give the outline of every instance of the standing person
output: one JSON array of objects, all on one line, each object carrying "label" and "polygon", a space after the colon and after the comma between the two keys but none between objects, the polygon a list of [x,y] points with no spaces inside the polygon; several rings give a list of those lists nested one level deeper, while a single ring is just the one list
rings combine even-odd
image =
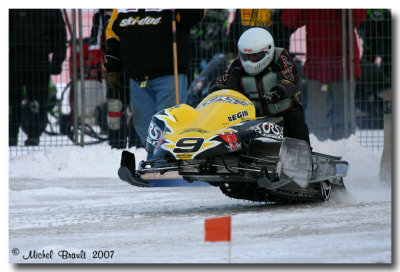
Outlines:
[{"label": "standing person", "polygon": [[[66,57],[66,31],[64,21],[60,10],[56,9],[9,9],[9,108],[9,146],[17,146],[19,129],[23,118],[26,131],[28,138],[25,142],[26,146],[38,145],[40,136],[43,132],[47,124],[47,112],[50,76],[60,74],[62,70],[62,64]],[[22,113],[21,104],[24,98],[24,88],[26,91],[26,104]]]},{"label": "standing person", "polygon": [[237,45],[239,53],[239,58],[234,60],[226,72],[218,77],[210,86],[210,92],[222,89],[229,89],[236,90],[245,94],[254,104],[256,108],[256,116],[282,116],[284,120],[284,137],[289,137],[306,141],[310,146],[310,143],[307,125],[304,120],[303,108],[297,96],[301,81],[299,74],[287,50],[283,48],[275,47],[273,38],[267,30],[258,27],[246,30],[241,36]]},{"label": "standing person", "polygon": [[92,78],[95,78],[100,81],[102,80],[101,60],[104,59],[105,45],[105,32],[112,13],[112,9],[96,9],[92,18],[92,26],[90,34],[88,51],[89,55],[90,72],[93,73]]},{"label": "standing person", "polygon": [[[312,133],[321,141],[329,139],[336,140],[346,138],[355,133],[355,106],[354,102],[355,88],[355,84],[351,87],[348,80],[346,86],[347,116],[344,115],[345,110],[344,106],[343,83],[342,50],[342,10],[336,9],[301,9],[297,10],[284,10],[281,17],[282,20],[287,27],[294,29],[304,26],[306,27],[306,41],[307,53],[304,71],[308,79],[308,87],[306,95],[307,104],[306,113],[306,119]],[[360,78],[359,51],[355,32],[355,28],[360,25],[366,16],[366,10],[353,10],[353,25],[354,29],[351,35],[353,35],[354,59],[354,75],[356,79]],[[349,54],[346,54],[347,62],[347,80],[350,76],[350,65]],[[348,121],[348,133],[345,135],[345,117]],[[349,42],[347,37],[346,51],[349,52]],[[346,29],[348,29],[348,16],[346,16]]]},{"label": "standing person", "polygon": [[[122,103],[121,115],[114,117],[112,113],[108,118],[107,128],[108,138],[108,142],[112,149],[113,148],[122,149],[127,147],[128,127],[131,128],[127,123],[130,118],[128,118],[128,109],[130,100],[129,95],[129,88],[127,82],[122,82],[122,87],[114,89],[106,80],[106,99],[107,97],[106,110],[111,109],[111,114],[116,101]],[[106,50],[106,29],[112,15],[113,9],[100,9],[95,11],[92,19],[93,23],[90,37],[89,56],[93,58],[96,62],[104,61],[104,53]],[[102,80],[103,72],[100,75],[100,80]]]},{"label": "standing person", "polygon": [[376,63],[378,57],[381,58],[380,66],[384,73],[390,88],[391,86],[391,78],[392,56],[391,44],[392,42],[392,28],[391,11],[388,9],[367,9],[367,16],[365,20],[357,29],[360,36],[363,40],[363,59],[365,58],[370,63]]},{"label": "standing person", "polygon": [[[141,142],[145,144],[148,129],[152,116],[161,110],[175,105],[175,96],[172,23],[172,11],[163,9],[114,9],[106,31],[107,48],[105,58],[104,69],[107,73],[108,82],[115,89],[121,89],[121,74],[122,70],[129,78],[131,102],[135,127]],[[201,9],[184,9],[175,11],[176,19],[176,36],[178,57],[179,103],[185,103],[187,94],[187,75],[190,57],[190,28],[201,21],[205,15],[205,11]],[[113,117],[121,117],[122,103],[116,99],[109,109]]]}]

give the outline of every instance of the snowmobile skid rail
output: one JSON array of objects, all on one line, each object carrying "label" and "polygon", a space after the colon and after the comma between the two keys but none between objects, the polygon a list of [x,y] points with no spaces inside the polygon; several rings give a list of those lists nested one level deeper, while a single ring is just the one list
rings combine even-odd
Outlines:
[{"label": "snowmobile skid rail", "polygon": [[[140,162],[140,169],[135,170],[135,155],[127,151],[122,151],[121,166],[118,172],[120,179],[138,187],[149,187],[153,185],[144,179],[147,173],[156,173],[163,174],[170,171],[177,171],[187,182],[200,181],[206,182],[221,189],[223,193],[231,197],[259,201],[312,201],[329,199],[331,186],[344,187],[343,177],[347,175],[348,163],[341,160],[341,157],[327,155],[310,151],[309,147],[305,142],[289,138],[284,138],[278,155],[259,156],[232,154],[224,155],[210,159],[185,160],[168,162],[157,160]],[[257,191],[258,195],[249,194],[249,191]],[[265,143],[265,147],[276,143]],[[239,192],[246,187],[245,193]]]}]

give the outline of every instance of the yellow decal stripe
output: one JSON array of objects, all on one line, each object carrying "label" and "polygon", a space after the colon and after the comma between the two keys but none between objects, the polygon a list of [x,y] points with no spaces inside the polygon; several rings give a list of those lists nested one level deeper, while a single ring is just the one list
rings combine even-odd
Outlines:
[{"label": "yellow decal stripe", "polygon": [[106,40],[114,38],[115,39],[119,41],[120,41],[120,39],[118,35],[114,32],[112,28],[116,19],[118,15],[118,9],[114,9],[111,17],[106,29]]}]

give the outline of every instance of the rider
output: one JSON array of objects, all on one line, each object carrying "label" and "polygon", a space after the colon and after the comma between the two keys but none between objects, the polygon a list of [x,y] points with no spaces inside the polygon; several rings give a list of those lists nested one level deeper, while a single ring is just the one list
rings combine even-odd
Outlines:
[{"label": "rider", "polygon": [[215,81],[211,83],[209,93],[222,89],[232,89],[243,93],[252,101],[256,108],[256,116],[282,116],[284,123],[284,137],[289,137],[304,140],[310,145],[308,126],[305,122],[303,108],[297,96],[301,82],[301,79],[295,65],[293,63],[291,57],[286,49],[275,47],[273,38],[267,30],[257,27],[249,29],[242,34],[238,42],[239,58],[233,61],[225,73],[217,77]]}]

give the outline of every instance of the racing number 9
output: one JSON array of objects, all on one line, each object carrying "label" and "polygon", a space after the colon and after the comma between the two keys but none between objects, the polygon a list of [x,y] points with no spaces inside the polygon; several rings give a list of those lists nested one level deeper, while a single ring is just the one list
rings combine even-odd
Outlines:
[{"label": "racing number 9", "polygon": [[204,139],[202,138],[182,138],[177,141],[176,146],[173,150],[174,153],[193,153],[198,151],[201,147],[204,141]]}]

